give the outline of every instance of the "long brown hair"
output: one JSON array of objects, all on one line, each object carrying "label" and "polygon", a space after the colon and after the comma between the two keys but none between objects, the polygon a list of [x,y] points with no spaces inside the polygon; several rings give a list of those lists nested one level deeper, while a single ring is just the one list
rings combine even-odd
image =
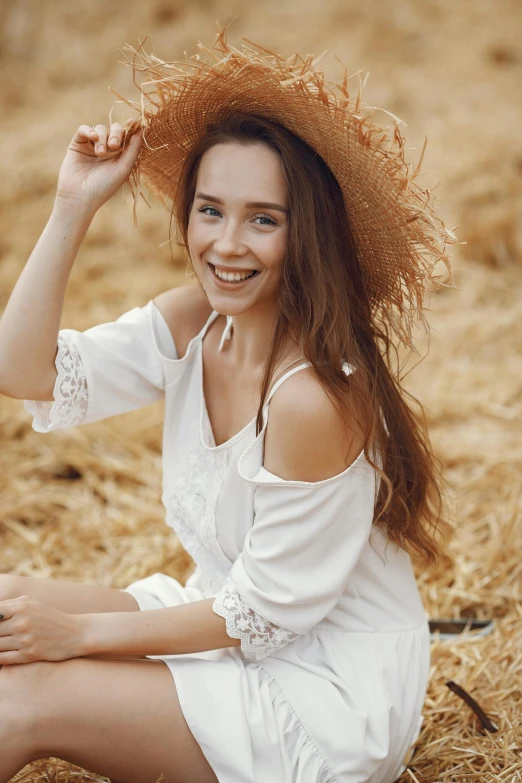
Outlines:
[{"label": "long brown hair", "polygon": [[[195,143],[187,155],[179,181],[173,212],[186,250],[189,218],[194,199],[199,165],[204,153],[218,143],[265,144],[279,154],[287,187],[290,210],[288,244],[278,291],[279,305],[271,346],[263,374],[261,396],[256,422],[256,434],[263,426],[263,407],[277,362],[289,335],[297,335],[303,352],[326,391],[358,421],[364,435],[364,454],[381,478],[375,504],[375,522],[385,526],[390,540],[428,563],[436,562],[443,552],[434,534],[449,529],[441,514],[442,504],[440,468],[430,448],[425,416],[421,404],[401,386],[400,370],[392,367],[397,354],[385,324],[374,319],[339,185],[326,163],[304,142],[281,125],[252,114],[236,113],[218,124],[209,127],[206,134]],[[341,368],[344,360],[357,369],[347,377]],[[382,467],[374,461],[374,447],[380,455]],[[417,414],[406,402],[407,397],[417,406]]]}]

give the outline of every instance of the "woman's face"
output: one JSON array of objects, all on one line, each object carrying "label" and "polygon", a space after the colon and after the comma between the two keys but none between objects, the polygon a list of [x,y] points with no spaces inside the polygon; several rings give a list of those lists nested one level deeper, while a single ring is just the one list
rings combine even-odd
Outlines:
[{"label": "woman's face", "polygon": [[[223,314],[232,315],[239,314],[258,304],[267,303],[272,307],[277,300],[277,289],[287,248],[288,234],[288,198],[279,155],[270,147],[264,143],[243,144],[233,142],[216,144],[202,156],[197,178],[195,198],[189,218],[188,233],[188,246],[194,268],[213,309]],[[255,273],[243,281],[223,280],[217,277],[216,272],[225,277],[238,278]]]}]

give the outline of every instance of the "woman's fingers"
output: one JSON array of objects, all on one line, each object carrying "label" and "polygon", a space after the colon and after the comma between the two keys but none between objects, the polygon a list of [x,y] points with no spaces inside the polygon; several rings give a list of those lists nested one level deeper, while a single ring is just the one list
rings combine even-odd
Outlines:
[{"label": "woman's fingers", "polygon": [[3,627],[5,628],[7,620],[11,619],[18,610],[25,605],[23,600],[27,597],[22,596],[14,599],[7,599],[3,601],[0,601],[0,634],[2,634]]},{"label": "woman's fingers", "polygon": [[97,124],[94,129],[98,135],[98,139],[95,143],[94,148],[96,155],[104,155],[107,150],[107,127],[101,124]]},{"label": "woman's fingers", "polygon": [[18,651],[11,651],[7,652],[0,652],[0,668],[5,665],[17,665],[31,662],[28,656]]},{"label": "woman's fingers", "polygon": [[[98,157],[113,157],[117,154],[121,153],[124,148],[125,127],[119,121],[111,124],[109,129],[104,124],[97,124],[94,128],[85,124],[81,125],[74,136],[72,142],[77,145],[93,145],[85,147],[85,151],[92,155],[92,151]],[[132,135],[142,136],[139,132]]]},{"label": "woman's fingers", "polygon": [[140,129],[130,136],[123,150],[119,160],[120,165],[130,174],[135,162],[141,146],[143,131]]},{"label": "woman's fingers", "polygon": [[10,634],[6,634],[0,638],[0,653],[10,652],[18,649],[19,640],[15,638]]},{"label": "woman's fingers", "polygon": [[83,124],[78,129],[73,137],[72,142],[79,144],[85,144],[89,142],[93,142],[93,143],[97,140],[98,136],[95,130],[90,126]]},{"label": "woman's fingers", "polygon": [[110,130],[108,136],[108,146],[110,150],[116,150],[120,149],[123,137],[124,129],[122,123],[117,122],[110,125]]},{"label": "woman's fingers", "polygon": [[124,132],[123,124],[116,122],[111,124],[109,129],[104,125],[96,125],[95,129],[98,134],[98,142],[95,146],[96,153],[112,152],[119,151],[121,146]]}]

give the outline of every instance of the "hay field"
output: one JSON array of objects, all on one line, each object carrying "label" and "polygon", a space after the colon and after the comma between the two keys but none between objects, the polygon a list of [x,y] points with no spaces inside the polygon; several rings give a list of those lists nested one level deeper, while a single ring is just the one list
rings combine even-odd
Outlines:
[{"label": "hay field", "polygon": [[[470,781],[511,783],[522,779],[522,635],[521,631],[522,367],[522,162],[520,84],[522,80],[522,8],[516,0],[323,0],[272,0],[248,5],[235,0],[113,0],[108,4],[98,0],[21,0],[3,8],[0,18],[0,81],[2,164],[0,183],[0,305],[2,309],[51,211],[58,168],[71,135],[80,123],[106,122],[114,100],[106,85],[132,96],[131,72],[120,64],[119,46],[146,36],[160,58],[175,59],[194,50],[197,39],[212,42],[216,21],[232,21],[231,41],[244,35],[285,53],[334,51],[351,71],[371,71],[365,96],[368,103],[386,108],[408,122],[407,136],[416,150],[428,134],[424,184],[438,183],[442,216],[467,244],[454,249],[458,289],[438,291],[431,299],[432,331],[428,355],[409,377],[409,386],[427,407],[433,442],[448,481],[448,510],[456,530],[450,545],[454,566],[444,571],[418,573],[424,601],[431,616],[496,618],[496,631],[485,640],[433,645],[431,682],[425,709],[425,724],[409,769],[400,780],[424,783]],[[0,396],[0,571],[121,587],[157,570],[185,581],[193,564],[163,521],[160,481],[162,408],[160,404],[93,425],[42,435],[35,433],[21,402]],[[80,329],[111,319],[186,279],[180,259],[171,260],[167,246],[168,220],[159,205],[139,208],[139,229],[132,227],[131,197],[118,193],[97,215],[75,263],[65,301],[62,326]],[[102,780],[56,759],[29,766],[16,780],[39,782]],[[472,711],[444,685],[452,679],[470,692],[500,729],[495,733],[484,732]],[[338,74],[333,56],[324,69]],[[427,353],[427,338],[420,339],[421,352]]]}]

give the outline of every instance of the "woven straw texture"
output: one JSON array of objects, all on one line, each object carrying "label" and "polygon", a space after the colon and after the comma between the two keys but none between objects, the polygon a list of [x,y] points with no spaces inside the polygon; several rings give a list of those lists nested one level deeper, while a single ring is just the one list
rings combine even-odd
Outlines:
[{"label": "woven straw texture", "polygon": [[[360,85],[355,96],[349,95],[347,70],[339,83],[328,82],[317,65],[321,57],[294,55],[287,59],[245,39],[240,50],[228,45],[225,30],[219,32],[212,50],[198,44],[207,59],[197,54],[180,63],[165,62],[127,44],[123,49],[141,94],[139,102],[121,98],[140,113],[128,129],[132,132],[142,125],[145,141],[131,178],[136,207],[143,177],[148,188],[168,205],[174,198],[182,164],[193,143],[204,134],[209,124],[222,120],[235,111],[256,114],[285,126],[319,153],[334,174],[342,190],[346,208],[376,322],[385,323],[405,345],[412,346],[412,325],[416,320],[427,326],[423,313],[423,296],[433,282],[452,283],[447,247],[455,238],[434,211],[432,194],[416,184],[423,156],[415,168],[405,160],[405,141],[399,129],[401,121],[386,112],[388,126],[375,123],[376,108],[363,104]],[[444,280],[434,271],[438,261],[443,261]],[[140,85],[136,75],[143,75]]]}]

